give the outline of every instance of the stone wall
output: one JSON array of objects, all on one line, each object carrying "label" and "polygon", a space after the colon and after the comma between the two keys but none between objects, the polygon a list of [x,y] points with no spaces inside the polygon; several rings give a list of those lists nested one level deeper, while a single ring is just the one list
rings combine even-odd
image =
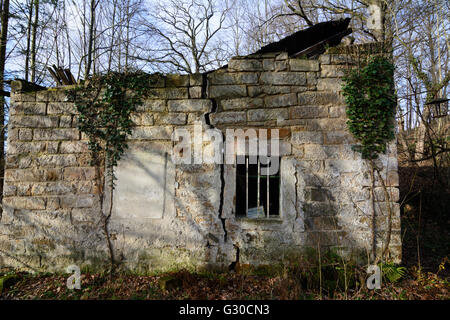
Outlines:
[{"label": "stone wall", "polygon": [[[354,142],[346,127],[345,105],[341,93],[341,78],[345,70],[356,63],[355,56],[339,53],[325,54],[314,60],[288,58],[286,52],[233,58],[226,67],[206,74],[153,76],[148,95],[133,117],[135,127],[129,139],[129,149],[116,170],[118,179],[113,201],[113,213],[109,227],[116,260],[127,268],[140,272],[187,267],[226,267],[238,259],[240,263],[263,264],[296,258],[306,246],[335,248],[345,255],[365,255],[371,248],[370,181],[368,166],[351,147]],[[65,89],[25,91],[15,82],[11,99],[3,201],[4,210],[0,223],[0,265],[21,267],[25,264],[41,270],[62,270],[72,263],[95,269],[104,268],[108,261],[108,250],[102,226],[102,208],[108,207],[110,198],[101,199],[101,187],[96,182],[100,172],[89,164],[90,157],[86,136],[77,129],[77,113],[74,103],[68,100]],[[237,218],[235,212],[235,164],[175,164],[170,160],[173,148],[172,134],[177,127],[194,132],[194,124],[199,121],[204,129],[213,129],[223,134],[227,128],[254,128],[279,129],[281,157],[281,192],[280,217],[272,219]],[[396,148],[393,142],[380,160],[393,201],[399,201]],[[377,180],[376,195],[377,245],[380,249],[387,229],[387,213],[383,190]],[[393,216],[390,256],[398,262],[401,257],[399,205],[393,202]]]}]

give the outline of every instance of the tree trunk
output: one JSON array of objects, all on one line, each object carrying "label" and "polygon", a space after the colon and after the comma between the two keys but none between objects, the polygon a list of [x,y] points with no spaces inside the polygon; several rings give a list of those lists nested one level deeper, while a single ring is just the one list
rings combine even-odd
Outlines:
[{"label": "tree trunk", "polygon": [[[8,30],[9,14],[9,0],[5,0],[2,2],[1,15],[1,22],[0,45],[0,90],[4,89],[4,79],[6,59],[6,50]],[[4,164],[5,164],[4,150],[5,134],[5,98],[2,96],[0,96],[0,102],[1,106],[0,111],[1,131],[0,138],[0,199],[1,200],[3,193]],[[2,211],[0,206],[0,219]]]},{"label": "tree trunk", "polygon": [[25,55],[26,55],[25,62],[25,71],[24,69],[25,76],[25,80],[28,81],[29,79],[29,73],[30,65],[29,67],[30,61],[30,56],[31,36],[32,19],[33,13],[33,0],[31,0],[29,4],[29,11],[27,29],[27,43]]},{"label": "tree trunk", "polygon": [[386,29],[385,17],[386,13],[386,6],[383,0],[371,0],[369,4],[376,6],[378,11],[374,12],[374,16],[375,20],[380,20],[375,22],[380,23],[380,25],[376,25],[374,30],[373,31],[374,36],[376,37],[376,40],[380,42],[385,41]]},{"label": "tree trunk", "polygon": [[39,0],[35,0],[34,3],[34,12],[35,10],[34,21],[32,27],[31,51],[31,82],[35,83],[36,79],[36,50],[37,32],[39,17]]},{"label": "tree trunk", "polygon": [[98,0],[91,0],[90,5],[90,17],[89,32],[87,59],[86,64],[85,75],[85,79],[87,79],[91,71],[93,54],[94,40],[95,34],[94,36],[95,24],[95,13],[97,4],[96,1]]},{"label": "tree trunk", "polygon": [[115,1],[113,1],[113,9],[111,26],[111,30],[112,34],[111,35],[109,51],[108,66],[108,72],[110,72],[112,67],[113,56],[114,52],[113,48],[114,48],[115,35],[116,27],[116,12],[117,2]]},{"label": "tree trunk", "polygon": [[126,15],[127,13],[126,22],[126,32],[125,51],[125,72],[128,72],[128,66],[129,62],[128,60],[129,56],[129,52],[130,32],[130,19],[131,21],[130,12],[130,2],[131,1],[127,0],[126,9]]}]

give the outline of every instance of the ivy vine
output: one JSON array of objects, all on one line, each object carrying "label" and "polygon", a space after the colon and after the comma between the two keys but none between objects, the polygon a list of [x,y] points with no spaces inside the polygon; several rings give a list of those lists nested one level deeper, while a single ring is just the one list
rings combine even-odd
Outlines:
[{"label": "ivy vine", "polygon": [[[361,153],[363,159],[368,159],[370,166],[371,185],[372,237],[372,257],[377,265],[379,259],[388,252],[391,235],[392,223],[392,209],[389,202],[391,198],[379,168],[375,165],[374,160],[378,158],[380,153],[386,153],[387,143],[395,138],[394,123],[396,108],[396,100],[394,78],[394,66],[387,58],[380,56],[371,57],[366,66],[351,71],[344,77],[343,92],[347,106],[346,112],[348,117],[347,123],[349,130],[359,143],[352,148]],[[382,256],[376,258],[376,228],[375,205],[375,171],[382,186],[387,204],[388,216],[388,228]]]},{"label": "ivy vine", "polygon": [[[109,251],[111,268],[111,276],[114,271],[116,262],[108,226],[112,214],[113,194],[116,177],[114,173],[114,168],[118,163],[128,146],[127,141],[127,135],[131,134],[133,123],[131,116],[138,105],[142,104],[142,100],[149,85],[149,75],[141,72],[131,73],[122,73],[112,72],[105,75],[93,77],[81,85],[67,91],[70,100],[74,102],[78,112],[78,128],[88,136],[91,155],[91,165],[97,168],[97,178],[103,195],[105,180],[99,169],[103,167],[109,179],[109,209],[103,216],[103,228],[106,238]],[[103,214],[103,198],[101,195],[100,200],[100,209]]]},{"label": "ivy vine", "polygon": [[142,73],[122,73],[112,72],[102,76],[94,76],[85,84],[69,90],[68,94],[75,103],[76,108],[79,113],[78,122],[79,129],[88,136],[89,142],[89,147],[92,156],[90,165],[99,166],[104,159],[106,172],[111,178],[112,188],[114,188],[114,168],[128,147],[126,138],[131,132],[133,124],[131,114],[135,111],[137,106],[142,103],[142,99],[148,87],[148,74]]},{"label": "ivy vine", "polygon": [[377,159],[379,154],[385,152],[387,143],[395,138],[394,125],[394,119],[397,105],[396,100],[394,80],[394,65],[386,58],[380,56],[376,56],[371,58],[366,66],[360,69],[353,70],[344,77],[343,93],[347,106],[346,112],[348,117],[347,123],[349,130],[360,143],[352,148],[362,154],[362,158],[372,160]]}]

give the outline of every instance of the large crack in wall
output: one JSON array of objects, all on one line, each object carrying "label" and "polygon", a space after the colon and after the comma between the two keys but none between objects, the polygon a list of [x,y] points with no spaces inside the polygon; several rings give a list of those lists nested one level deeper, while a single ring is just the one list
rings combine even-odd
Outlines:
[{"label": "large crack in wall", "polygon": [[[217,130],[222,136],[222,150],[220,168],[220,179],[221,183],[220,188],[220,199],[218,213],[218,217],[221,221],[224,234],[223,241],[225,245],[228,241],[228,232],[226,226],[226,219],[223,215],[224,197],[225,183],[225,168],[224,151],[225,145],[224,147],[225,138],[222,130],[215,127],[211,122],[210,115],[217,112],[218,108],[218,104],[216,99],[212,98],[208,98],[208,90],[209,84],[207,75],[209,74],[205,72],[202,76],[202,98],[206,98],[211,101],[212,105],[210,112],[205,113],[204,117],[206,125],[211,129]],[[230,264],[229,269],[234,269],[236,264],[239,262],[239,247],[237,244],[233,244],[233,248],[235,249],[235,260]]]}]

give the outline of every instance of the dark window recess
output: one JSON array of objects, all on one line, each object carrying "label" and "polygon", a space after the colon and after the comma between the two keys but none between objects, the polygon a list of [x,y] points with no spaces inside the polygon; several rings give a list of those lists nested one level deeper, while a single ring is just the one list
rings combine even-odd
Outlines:
[{"label": "dark window recess", "polygon": [[[265,167],[258,159],[256,164],[249,163],[249,159],[247,155],[245,158],[245,164],[237,164],[236,175],[236,215],[243,217],[256,218],[262,217],[279,216],[280,186],[280,170],[275,174],[267,176],[261,174],[261,168]],[[269,186],[267,184],[269,180]]]}]

